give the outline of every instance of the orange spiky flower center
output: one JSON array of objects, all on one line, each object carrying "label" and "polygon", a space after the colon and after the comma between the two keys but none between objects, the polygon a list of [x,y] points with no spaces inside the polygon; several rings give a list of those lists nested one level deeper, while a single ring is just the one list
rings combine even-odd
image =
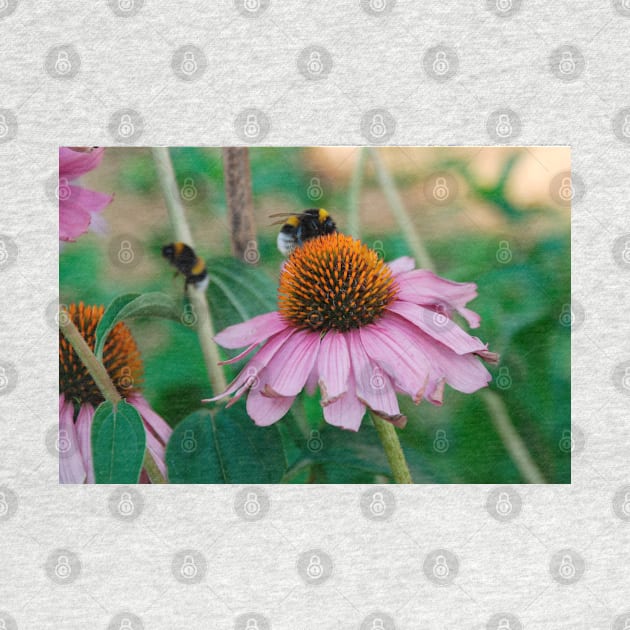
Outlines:
[{"label": "orange spiky flower center", "polygon": [[279,313],[297,328],[325,332],[329,330],[346,331],[359,328],[378,320],[388,305],[395,299],[397,288],[389,268],[374,250],[349,236],[337,233],[311,239],[293,251],[287,260],[281,273],[279,288]]},{"label": "orange spiky flower center", "polygon": [[[111,331],[104,346],[102,362],[119,394],[125,398],[138,388],[143,376],[143,366],[139,350],[128,328],[123,323],[119,323]],[[97,407],[104,399],[98,387],[66,338],[60,332],[59,339],[59,372],[60,392],[69,400],[74,400],[80,403],[88,402]],[[104,306],[86,306],[81,302],[77,305],[72,303],[67,309],[69,316],[91,349],[95,349],[95,330],[104,313]]]}]

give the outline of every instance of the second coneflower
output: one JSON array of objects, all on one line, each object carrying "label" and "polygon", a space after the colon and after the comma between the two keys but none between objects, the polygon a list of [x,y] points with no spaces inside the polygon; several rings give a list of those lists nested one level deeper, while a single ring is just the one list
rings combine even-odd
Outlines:
[{"label": "second coneflower", "polygon": [[451,317],[456,310],[473,328],[479,325],[480,317],[464,306],[477,295],[475,284],[451,282],[426,270],[416,269],[412,258],[402,257],[386,265],[374,251],[359,241],[340,233],[311,239],[291,254],[281,272],[278,310],[230,327],[215,335],[216,342],[226,348],[247,348],[228,362],[238,361],[262,345],[257,353],[224,392],[210,401],[233,395],[230,405],[248,392],[247,412],[257,425],[268,426],[285,415],[302,388],[312,393],[319,384],[324,417],[329,424],[357,431],[367,408],[397,426],[405,426],[406,418],[400,413],[396,392],[406,393],[417,405],[423,398],[434,404],[441,405],[445,383],[464,393],[471,393],[487,385],[492,377],[479,359],[494,363],[499,359],[479,339],[466,333]]},{"label": "second coneflower", "polygon": [[[59,471],[61,483],[95,483],[91,443],[91,430],[96,408],[104,401],[103,396],[89,372],[80,360],[71,344],[60,333],[59,342],[59,450],[60,454]],[[103,350],[103,365],[121,397],[136,408],[142,418],[146,436],[146,445],[162,475],[166,477],[165,446],[172,432],[168,424],[153,410],[142,394],[139,386],[142,380],[143,366],[139,350],[128,328],[122,323],[118,323],[110,333]],[[67,310],[68,315],[90,348],[94,349],[96,328],[103,315],[104,306],[90,306],[70,304]],[[149,481],[144,470],[139,481]]]}]

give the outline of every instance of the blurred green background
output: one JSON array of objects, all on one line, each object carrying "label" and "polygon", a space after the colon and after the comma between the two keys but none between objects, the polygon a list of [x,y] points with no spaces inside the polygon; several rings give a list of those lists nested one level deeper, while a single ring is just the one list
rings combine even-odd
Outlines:
[{"label": "blurred green background", "polygon": [[[390,148],[378,150],[393,176],[404,203],[441,276],[478,284],[479,297],[468,306],[482,315],[481,327],[473,332],[502,356],[499,366],[489,368],[495,378],[489,386],[503,399],[513,424],[546,482],[570,483],[570,195],[566,188],[570,169],[569,148],[444,148]],[[275,310],[277,280],[282,258],[274,245],[279,228],[268,215],[314,207],[328,208],[342,232],[347,229],[349,186],[359,150],[353,147],[255,148],[249,150],[260,260],[254,267],[231,258],[220,148],[175,148],[170,150],[182,199],[193,232],[197,252],[207,259],[211,279],[209,297],[216,330],[263,312]],[[161,246],[174,240],[150,149],[109,148],[100,167],[83,179],[84,186],[116,196],[104,213],[105,233],[91,233],[63,246],[60,256],[60,301],[107,304],[119,293],[161,291],[170,294],[187,313],[182,278],[173,278],[173,270],[160,255]],[[447,387],[442,408],[423,402],[418,408],[401,395],[400,404],[410,421],[399,434],[416,483],[525,483],[496,429],[481,394],[463,395]],[[388,481],[388,467],[368,416],[357,435],[324,424],[318,395],[301,395],[291,413],[274,427],[285,468],[264,479],[233,477],[231,481],[259,482],[272,481],[331,483],[380,483]],[[129,324],[141,349],[145,365],[144,394],[154,407],[173,427],[200,407],[200,399],[212,395],[196,332],[184,323],[159,320],[134,321]],[[360,190],[360,229],[362,239],[389,260],[411,252],[390,211],[368,157]],[[132,260],[119,256],[120,249],[132,247]],[[228,366],[228,381],[243,366]]]}]

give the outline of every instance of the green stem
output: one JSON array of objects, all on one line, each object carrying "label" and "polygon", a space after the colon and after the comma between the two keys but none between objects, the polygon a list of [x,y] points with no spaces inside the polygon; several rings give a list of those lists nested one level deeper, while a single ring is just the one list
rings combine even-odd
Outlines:
[{"label": "green stem", "polygon": [[[193,285],[189,285],[187,291],[194,313],[198,318],[197,331],[209,378],[214,395],[221,393],[228,387],[223,371],[219,365],[220,357],[218,348],[213,340],[215,334],[210,309],[204,292],[196,289]],[[175,235],[176,239],[194,247],[192,236],[180,199],[173,168],[168,149],[163,147],[152,148],[155,162],[163,192],[165,202]]]},{"label": "green stem", "polygon": [[165,484],[166,481],[159,470],[155,462],[148,449],[146,449],[143,464],[143,466],[152,484]]},{"label": "green stem", "polygon": [[360,195],[363,178],[363,173],[364,169],[366,152],[364,147],[361,147],[357,150],[359,151],[352,175],[349,191],[348,204],[348,216],[347,233],[356,239],[360,239],[360,225],[359,214]]},{"label": "green stem", "polygon": [[405,208],[395,183],[390,173],[382,159],[378,150],[370,146],[368,149],[375,167],[377,178],[390,207],[420,267],[429,270],[433,270],[433,264],[423,242]]},{"label": "green stem", "polygon": [[538,484],[547,483],[543,475],[536,465],[523,441],[513,425],[502,399],[494,391],[484,390],[481,394],[490,412],[491,419],[502,441],[523,478],[529,483]]},{"label": "green stem", "polygon": [[[105,368],[98,360],[72,320],[69,313],[64,308],[60,308],[59,315],[59,323],[60,331],[71,345],[79,358],[89,373],[105,399],[116,406],[122,399]],[[148,449],[145,449],[144,466],[152,483],[166,483]]]},{"label": "green stem", "polygon": [[399,484],[413,484],[413,482],[403,451],[395,429],[393,425],[370,412],[374,424],[385,451],[389,464],[393,474],[394,481]]}]

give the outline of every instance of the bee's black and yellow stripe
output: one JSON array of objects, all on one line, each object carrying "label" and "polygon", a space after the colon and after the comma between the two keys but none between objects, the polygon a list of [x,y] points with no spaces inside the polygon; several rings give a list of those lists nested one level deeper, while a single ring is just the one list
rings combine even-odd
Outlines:
[{"label": "bee's black and yellow stripe", "polygon": [[186,281],[186,285],[192,284],[198,287],[206,283],[208,277],[208,273],[205,261],[197,255],[191,247],[182,242],[175,242],[162,247],[162,254],[178,271],[185,276]]},{"label": "bee's black and yellow stripe", "polygon": [[287,218],[282,227],[278,236],[277,242],[278,248],[282,254],[287,255],[296,247],[313,238],[324,235],[336,232],[336,225],[329,213],[323,208],[312,208],[306,210],[299,214],[291,215]]}]

